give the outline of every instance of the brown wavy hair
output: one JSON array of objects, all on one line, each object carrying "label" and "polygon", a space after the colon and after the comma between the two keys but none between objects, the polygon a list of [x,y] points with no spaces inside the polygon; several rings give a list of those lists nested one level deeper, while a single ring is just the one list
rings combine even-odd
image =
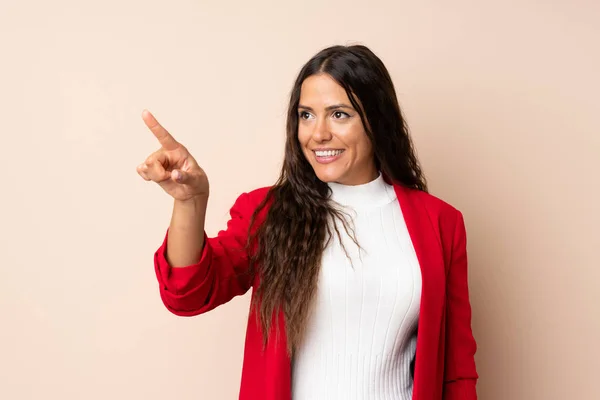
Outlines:
[{"label": "brown wavy hair", "polygon": [[[288,351],[291,355],[300,342],[316,290],[322,253],[333,236],[329,222],[333,218],[340,219],[348,233],[345,220],[329,201],[330,189],[327,183],[320,181],[302,151],[298,138],[298,108],[302,83],[310,76],[316,74],[328,74],[344,88],[353,106],[360,116],[373,147],[376,167],[393,182],[422,191],[427,191],[427,185],[400,109],[391,77],[381,60],[364,45],[330,47],[320,51],[302,67],[291,92],[287,117],[285,155],[280,176],[252,216],[248,247],[257,249],[250,254],[251,271],[260,275],[253,302],[266,345],[272,325],[282,309],[284,317]],[[264,221],[253,230],[258,213],[269,204]]]}]

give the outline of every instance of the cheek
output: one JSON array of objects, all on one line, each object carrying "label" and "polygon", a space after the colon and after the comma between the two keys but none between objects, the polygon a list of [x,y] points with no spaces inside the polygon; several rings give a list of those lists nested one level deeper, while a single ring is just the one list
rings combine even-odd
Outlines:
[{"label": "cheek", "polygon": [[361,141],[360,146],[360,154],[362,158],[372,158],[373,152],[372,144],[371,143],[369,139],[365,137],[365,140]]},{"label": "cheek", "polygon": [[306,158],[310,160],[310,150],[306,149],[309,144],[310,140],[310,136],[305,134],[303,134],[302,130],[299,128],[297,137],[301,152],[303,153]]},{"label": "cheek", "polygon": [[373,151],[371,142],[365,132],[361,129],[358,129],[345,136],[345,140],[348,146],[352,149],[355,154],[354,156],[359,159],[370,158]]},{"label": "cheek", "polygon": [[299,126],[298,129],[297,137],[300,144],[303,148],[307,145],[309,140],[309,136],[301,126]]}]

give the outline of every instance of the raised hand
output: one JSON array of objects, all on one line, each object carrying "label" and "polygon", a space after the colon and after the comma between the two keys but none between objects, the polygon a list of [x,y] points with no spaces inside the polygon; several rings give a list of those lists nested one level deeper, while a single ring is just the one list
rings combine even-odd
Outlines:
[{"label": "raised hand", "polygon": [[176,200],[185,201],[209,196],[209,184],[208,179],[204,171],[185,147],[174,139],[172,135],[163,127],[149,111],[145,110],[141,113],[143,121],[158,140],[161,146],[157,151],[149,155],[145,161],[137,167],[138,174],[147,181],[156,182],[166,192]]}]

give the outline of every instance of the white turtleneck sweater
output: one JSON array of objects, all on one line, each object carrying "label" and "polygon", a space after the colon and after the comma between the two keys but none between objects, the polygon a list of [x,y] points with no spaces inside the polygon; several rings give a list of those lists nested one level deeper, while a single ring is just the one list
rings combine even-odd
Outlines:
[{"label": "white turtleneck sweater", "polygon": [[332,200],[341,208],[350,213],[350,228],[354,227],[356,239],[362,248],[361,254],[340,221],[336,221],[345,247],[352,261],[351,265],[336,234],[324,251],[313,312],[309,318],[305,337],[295,354],[292,366],[292,400],[299,400],[409,400],[412,396],[413,383],[410,372],[410,364],[416,348],[416,334],[421,292],[421,274],[419,264],[393,187],[385,182],[381,174],[374,181],[356,186],[328,183],[332,190]]}]

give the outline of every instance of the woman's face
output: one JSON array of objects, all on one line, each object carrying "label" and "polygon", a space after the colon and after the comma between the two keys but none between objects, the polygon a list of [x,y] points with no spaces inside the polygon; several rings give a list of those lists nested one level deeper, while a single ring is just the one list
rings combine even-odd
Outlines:
[{"label": "woman's face", "polygon": [[298,139],[305,156],[313,168],[318,178],[324,182],[335,182],[348,185],[357,185],[369,182],[376,178],[378,174],[375,165],[372,145],[366,133],[361,119],[358,113],[353,107],[343,87],[327,74],[318,74],[306,78],[301,87],[301,92],[298,110],[299,119],[298,126]]}]

